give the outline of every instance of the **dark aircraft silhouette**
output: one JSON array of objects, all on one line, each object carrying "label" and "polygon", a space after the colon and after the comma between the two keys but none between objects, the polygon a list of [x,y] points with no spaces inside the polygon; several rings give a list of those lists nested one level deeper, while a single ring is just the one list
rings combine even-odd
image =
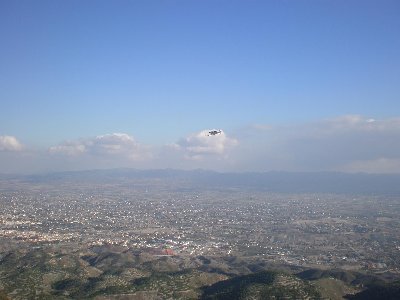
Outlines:
[{"label": "dark aircraft silhouette", "polygon": [[222,132],[222,130],[210,130],[207,136],[214,136],[218,134],[221,134]]}]

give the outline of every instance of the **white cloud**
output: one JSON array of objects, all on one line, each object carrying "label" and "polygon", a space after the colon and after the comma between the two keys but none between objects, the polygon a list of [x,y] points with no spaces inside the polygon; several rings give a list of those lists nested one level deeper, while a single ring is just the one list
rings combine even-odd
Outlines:
[{"label": "white cloud", "polygon": [[318,123],[310,125],[318,125],[319,129],[323,131],[327,132],[327,130],[335,132],[335,131],[339,130],[366,131],[391,130],[400,130],[400,119],[398,118],[378,120],[373,118],[369,118],[359,115],[345,115],[334,118],[317,122]]},{"label": "white cloud", "polygon": [[114,133],[110,134],[101,135],[91,138],[82,139],[74,141],[68,141],[56,146],[50,147],[49,152],[53,154],[61,154],[71,156],[76,156],[84,154],[95,156],[100,156],[128,158],[132,160],[139,160],[150,157],[150,153],[148,147],[142,145],[135,141],[133,137],[125,133]]},{"label": "white cloud", "polygon": [[187,137],[180,140],[175,144],[175,148],[184,151],[186,158],[193,159],[200,159],[206,156],[222,156],[226,154],[228,150],[237,145],[239,143],[236,139],[228,137],[225,132],[221,130],[214,134],[210,134],[211,130],[204,130],[197,133],[192,134]]},{"label": "white cloud", "polygon": [[23,148],[22,144],[13,136],[9,136],[5,135],[6,136],[0,136],[0,151],[21,151]]},{"label": "white cloud", "polygon": [[85,152],[86,148],[85,144],[79,142],[73,141],[67,141],[60,145],[49,147],[49,152],[53,154],[64,154],[69,156],[73,156],[81,154]]}]

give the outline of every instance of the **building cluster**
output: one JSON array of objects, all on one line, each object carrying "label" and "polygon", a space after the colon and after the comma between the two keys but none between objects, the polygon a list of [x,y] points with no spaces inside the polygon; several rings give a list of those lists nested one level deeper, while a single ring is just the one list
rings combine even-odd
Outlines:
[{"label": "building cluster", "polygon": [[241,190],[171,189],[136,189],[132,187],[104,186],[78,186],[58,187],[51,190],[23,188],[18,191],[0,191],[0,238],[16,240],[37,245],[56,243],[77,243],[81,245],[118,244],[156,255],[208,255],[231,256],[256,256],[293,265],[343,267],[355,269],[389,270],[398,272],[400,268],[400,222],[400,204],[395,197],[383,197],[322,194],[278,194]]}]

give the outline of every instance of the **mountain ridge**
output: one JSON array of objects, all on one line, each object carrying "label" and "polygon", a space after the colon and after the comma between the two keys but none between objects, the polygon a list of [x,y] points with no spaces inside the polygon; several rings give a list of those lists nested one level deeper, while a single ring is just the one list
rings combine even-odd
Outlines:
[{"label": "mountain ridge", "polygon": [[131,181],[138,180],[158,180],[182,182],[188,185],[196,187],[207,186],[213,188],[234,188],[253,189],[274,192],[309,193],[336,193],[384,195],[400,195],[400,174],[380,174],[358,173],[328,172],[292,172],[280,171],[258,172],[222,172],[200,169],[189,170],[169,169],[152,169],[148,170],[125,168],[107,169],[76,171],[55,172],[27,175],[0,175],[0,180],[14,180],[24,182],[50,182],[74,180],[86,181],[113,182],[123,180]]}]

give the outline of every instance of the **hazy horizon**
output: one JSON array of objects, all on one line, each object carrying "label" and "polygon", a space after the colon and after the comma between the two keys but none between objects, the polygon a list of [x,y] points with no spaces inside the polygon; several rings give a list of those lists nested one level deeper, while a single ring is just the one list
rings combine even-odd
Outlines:
[{"label": "hazy horizon", "polygon": [[277,170],[255,171],[225,171],[202,168],[173,168],[169,167],[163,168],[147,168],[125,167],[113,167],[109,168],[70,169],[60,170],[44,170],[28,172],[0,172],[0,176],[36,176],[74,173],[75,174],[103,172],[137,172],[141,173],[152,172],[180,172],[184,173],[186,172],[190,173],[194,172],[215,174],[222,175],[249,175],[254,174],[258,175],[271,174],[291,174],[296,175],[307,174],[311,175],[326,174],[333,174],[347,176],[391,176],[396,177],[400,176],[400,173],[382,173],[357,171],[353,172],[339,171],[297,171]]}]

